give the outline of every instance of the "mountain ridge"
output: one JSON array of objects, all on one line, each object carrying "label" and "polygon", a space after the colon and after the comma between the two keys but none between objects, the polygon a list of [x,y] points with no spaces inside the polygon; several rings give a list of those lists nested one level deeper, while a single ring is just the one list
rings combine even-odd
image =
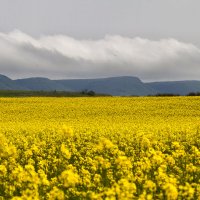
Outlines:
[{"label": "mountain ridge", "polygon": [[148,86],[152,88],[160,93],[163,93],[168,94],[166,93],[173,94],[186,95],[192,92],[200,92],[200,81],[196,80],[186,80],[182,81],[166,81],[156,82],[144,83]]},{"label": "mountain ridge", "polygon": [[196,80],[174,81],[168,81],[146,82],[142,82],[138,77],[134,76],[123,76],[102,78],[82,79],[69,79],[53,80],[48,78],[42,77],[35,77],[25,78],[13,80],[8,77],[4,75],[0,74],[0,90],[14,90],[37,91],[61,91],[78,92],[86,90],[91,90],[97,93],[101,93],[108,94],[115,96],[144,96],[160,94],[166,94],[168,93],[173,94],[186,95],[191,92],[200,92],[200,81]]}]

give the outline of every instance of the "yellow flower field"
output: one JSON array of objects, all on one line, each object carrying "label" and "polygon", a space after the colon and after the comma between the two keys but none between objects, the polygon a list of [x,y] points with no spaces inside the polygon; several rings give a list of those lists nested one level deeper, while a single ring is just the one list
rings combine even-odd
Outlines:
[{"label": "yellow flower field", "polygon": [[60,200],[65,199],[141,199],[200,199],[200,97],[97,97],[95,98],[0,98],[0,199],[56,199]]}]

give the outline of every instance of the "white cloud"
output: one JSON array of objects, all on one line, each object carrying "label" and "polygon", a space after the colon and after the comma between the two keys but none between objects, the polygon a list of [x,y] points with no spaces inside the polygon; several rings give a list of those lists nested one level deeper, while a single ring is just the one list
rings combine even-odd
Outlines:
[{"label": "white cloud", "polygon": [[129,75],[138,76],[145,80],[159,80],[198,79],[200,76],[200,49],[195,45],[178,41],[172,38],[154,41],[137,37],[135,38],[129,38],[116,35],[114,36],[107,36],[100,40],[78,40],[64,35],[42,36],[39,38],[34,38],[20,31],[16,30],[9,33],[0,33],[0,73],[8,75],[15,78],[18,77],[43,76],[53,78],[76,78],[99,77]]}]

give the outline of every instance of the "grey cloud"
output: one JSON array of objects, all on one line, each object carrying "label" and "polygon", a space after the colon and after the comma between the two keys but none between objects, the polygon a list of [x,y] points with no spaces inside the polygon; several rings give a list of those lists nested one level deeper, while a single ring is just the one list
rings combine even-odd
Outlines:
[{"label": "grey cloud", "polygon": [[155,41],[137,37],[133,38],[123,37],[118,35],[106,36],[102,39],[96,40],[78,40],[65,35],[43,36],[38,38],[34,38],[20,31],[17,30],[9,33],[0,33],[0,73],[16,78],[35,76],[43,76],[51,78],[83,78],[102,77],[126,75],[130,75],[137,76],[144,80],[169,80],[192,79],[198,79],[200,75],[200,49],[193,44],[181,42],[173,38],[163,39]]}]

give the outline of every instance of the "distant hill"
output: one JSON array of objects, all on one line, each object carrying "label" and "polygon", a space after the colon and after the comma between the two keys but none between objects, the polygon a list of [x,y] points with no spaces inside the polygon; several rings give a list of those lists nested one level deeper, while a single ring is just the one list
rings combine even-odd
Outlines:
[{"label": "distant hill", "polygon": [[24,79],[12,80],[5,76],[1,75],[0,80],[1,85],[0,86],[0,90],[17,90],[40,91],[61,91],[78,92],[86,90],[89,91],[93,91],[96,93],[107,94],[115,96],[144,96],[149,95],[156,94],[156,91],[143,83],[139,78],[126,76],[120,77],[103,78],[95,79],[84,79],[62,80],[51,80],[47,78],[28,78]]},{"label": "distant hill", "polygon": [[187,95],[188,93],[195,92],[200,92],[200,81],[170,81],[168,82],[156,82],[146,83],[146,85],[157,91],[159,93],[167,93],[183,95]]},{"label": "distant hill", "polygon": [[108,78],[86,79],[79,79],[57,80],[51,80],[47,78],[42,78],[38,77],[34,78],[30,78],[13,80],[4,75],[0,75],[0,90],[10,90],[33,91],[65,91],[70,92],[93,91],[96,93],[103,94],[107,94],[115,96],[143,96],[161,94],[173,94],[186,95],[192,92],[200,92],[200,81],[179,81],[159,82],[143,83],[139,78],[130,76],[112,77]]},{"label": "distant hill", "polygon": [[157,92],[151,88],[143,83],[139,78],[135,77],[132,77],[124,76],[122,77],[113,77],[109,78],[93,79],[84,79],[64,80],[59,80],[55,82],[60,83],[66,87],[68,87],[75,91],[80,91],[85,89],[90,90],[92,90],[98,93],[110,94],[114,96],[129,96],[133,95],[138,96],[143,96],[147,95],[154,94]]},{"label": "distant hill", "polygon": [[14,81],[6,76],[0,74],[0,90],[26,90],[26,87],[21,86],[19,85]]},{"label": "distant hill", "polygon": [[64,86],[53,80],[51,80],[47,78],[29,78],[25,79],[19,79],[14,81],[16,84],[22,87],[24,87],[27,89],[25,90],[40,91],[55,91],[53,90],[62,91],[73,91],[69,88]]}]

